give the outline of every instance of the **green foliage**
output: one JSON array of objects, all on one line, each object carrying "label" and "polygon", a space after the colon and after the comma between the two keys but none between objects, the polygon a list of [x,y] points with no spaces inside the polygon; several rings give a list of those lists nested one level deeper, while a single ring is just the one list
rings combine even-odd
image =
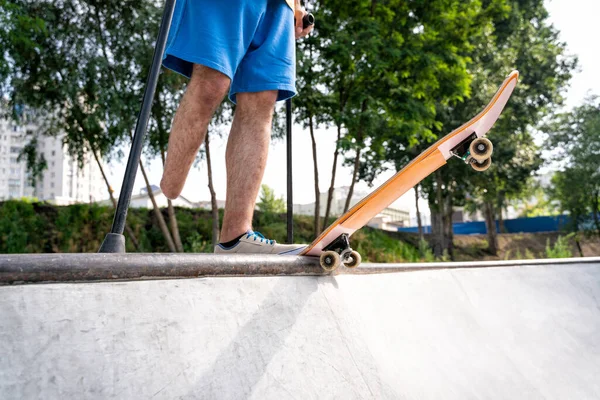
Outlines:
[{"label": "green foliage", "polygon": [[418,250],[419,248],[420,257],[422,262],[431,262],[435,261],[435,257],[428,242],[423,239],[419,241],[419,245]]},{"label": "green foliage", "polygon": [[521,207],[521,212],[519,216],[528,218],[542,216],[558,215],[559,213],[555,203],[548,197],[543,187],[537,182],[532,179],[530,179],[523,191],[519,195],[509,200],[509,203],[513,204],[516,207]]},{"label": "green foliage", "polygon": [[[20,123],[25,116],[37,122],[38,128],[33,134],[31,143],[24,155],[32,179],[36,179],[45,167],[45,161],[35,156],[35,140],[38,135],[61,136],[68,152],[81,164],[92,153],[108,161],[113,157],[121,157],[120,146],[128,142],[135,123],[153,50],[152,38],[156,37],[162,10],[160,4],[146,1],[100,2],[94,0],[52,1],[34,0],[0,1],[0,45],[4,56],[0,61],[0,82],[9,100],[13,118]],[[149,126],[150,150],[155,154],[161,150],[155,147],[165,143],[169,126],[181,92],[183,79],[175,74],[166,73],[161,76]]]},{"label": "green foliage", "polygon": [[[495,66],[501,70],[518,69],[522,71],[519,82],[501,117],[490,133],[490,138],[494,143],[493,166],[483,174],[470,172],[466,174],[471,185],[470,192],[478,202],[492,202],[497,209],[504,208],[507,199],[523,198],[522,194],[530,182],[530,178],[541,165],[539,150],[534,143],[531,130],[539,128],[542,120],[563,103],[561,94],[571,77],[571,71],[576,67],[576,60],[566,54],[566,45],[558,40],[558,31],[549,23],[547,10],[542,2],[507,2],[510,8],[505,17],[494,21],[497,34],[496,45],[502,46],[498,52],[494,51],[488,63],[484,57],[480,61],[487,71],[495,71],[489,67]],[[489,72],[481,78],[480,83],[485,85]]]},{"label": "green foliage", "polygon": [[33,204],[25,202],[9,201],[4,203],[0,210],[0,251],[4,253],[10,253],[31,252],[36,248],[35,241],[40,231],[41,224],[36,214]]},{"label": "green foliage", "polygon": [[[432,213],[448,213],[451,206],[471,203],[472,207],[493,213],[505,207],[507,200],[521,198],[529,179],[541,165],[539,150],[533,140],[531,132],[539,128],[541,121],[562,104],[561,94],[570,79],[576,60],[568,56],[565,44],[559,41],[557,30],[551,25],[543,1],[534,2],[499,0],[480,3],[482,7],[478,20],[480,29],[472,37],[473,46],[463,49],[470,60],[469,69],[471,75],[470,96],[463,101],[437,105],[436,115],[438,123],[435,133],[439,136],[449,132],[477,114],[490,99],[505,74],[514,69],[521,70],[520,81],[500,118],[490,132],[489,137],[494,143],[493,163],[490,169],[483,173],[476,173],[457,160],[450,160],[447,165],[434,175],[422,182],[423,191],[428,197]],[[496,248],[494,235],[490,233],[490,249]]]},{"label": "green foliage", "polygon": [[276,197],[274,190],[267,185],[263,184],[261,187],[261,191],[257,205],[258,210],[267,213],[281,213],[285,212],[286,208],[285,202],[282,197]]},{"label": "green foliage", "polygon": [[20,162],[25,161],[28,167],[28,181],[31,186],[35,187],[39,179],[43,176],[43,172],[47,167],[47,162],[45,159],[44,154],[38,154],[37,148],[38,144],[38,138],[34,138],[23,147],[17,159]]},{"label": "green foliage", "polygon": [[525,259],[534,259],[536,258],[532,251],[528,249],[525,249]]},{"label": "green foliage", "polygon": [[387,263],[396,262],[421,262],[432,261],[435,259],[429,247],[426,243],[421,243],[419,247],[415,247],[407,243],[394,238],[379,230],[370,230],[368,231],[358,231],[353,236],[353,248],[362,255],[363,261]]},{"label": "green foliage", "polygon": [[554,161],[560,163],[562,167],[552,178],[552,185],[548,192],[551,198],[559,203],[562,211],[566,211],[571,215],[573,223],[572,229],[576,230],[582,227],[592,229],[592,224],[582,225],[592,215],[595,231],[600,235],[600,97],[589,97],[584,104],[567,113],[558,115],[553,122],[547,125],[546,130],[548,134],[548,146],[554,148]]},{"label": "green foliage", "polygon": [[[324,76],[325,84],[331,86],[333,119],[341,121],[348,132],[340,144],[343,151],[360,152],[360,178],[370,182],[377,176],[380,170],[395,166],[398,171],[413,156],[417,144],[434,140],[436,127],[436,105],[458,101],[468,94],[470,77],[467,71],[468,58],[463,51],[472,47],[470,39],[477,29],[475,20],[480,8],[479,1],[437,1],[411,2],[395,1],[383,3],[360,2],[353,4],[336,1],[322,1],[325,8],[331,8],[332,18],[324,22],[325,27],[316,26],[326,45],[321,48],[322,56],[331,66],[327,69],[333,76]],[[356,165],[355,159],[349,159],[348,163]]]},{"label": "green foliage", "polygon": [[439,261],[444,262],[448,262],[452,261],[452,260],[447,249],[444,249],[443,252],[442,256],[441,256]]},{"label": "green foliage", "polygon": [[[0,253],[25,253],[96,252],[111,226],[113,208],[82,204],[61,207],[35,202],[7,201],[0,203]],[[362,252],[364,260],[375,262],[400,262],[435,261],[427,242],[420,243],[380,231],[364,228],[355,234],[352,239],[353,246]],[[207,210],[178,209],[179,224],[185,251],[197,253],[209,253],[213,251],[211,240],[212,229],[211,212]],[[153,211],[146,209],[129,209],[128,221],[140,243],[142,252],[168,252]],[[254,224],[265,236],[276,240],[281,243],[285,241],[287,235],[285,214],[256,212]],[[309,243],[313,240],[312,217],[304,216],[296,216],[294,226],[297,243]],[[128,253],[135,251],[132,247],[130,241],[126,241]]]},{"label": "green foliage", "polygon": [[481,259],[490,254],[487,250],[488,244],[487,240],[482,238],[481,240],[470,242],[468,245],[461,248],[461,253],[469,257],[469,259]]},{"label": "green foliage", "polygon": [[[57,207],[31,199],[23,201],[10,200],[0,203],[0,249],[0,253],[29,253],[78,252],[97,252],[105,234],[110,230],[114,209],[95,205],[80,204],[67,207]],[[129,222],[139,235],[144,233],[140,226],[139,210],[131,210]],[[133,247],[128,243],[127,251],[134,251]],[[144,249],[150,251],[147,240]]]},{"label": "green foliage", "polygon": [[568,241],[572,235],[565,236],[559,236],[553,246],[550,245],[550,238],[547,241],[545,252],[547,258],[569,258],[573,256],[570,245]]},{"label": "green foliage", "polygon": [[[503,115],[489,135],[495,143],[494,164],[488,172],[475,174],[455,160],[421,185],[434,214],[451,215],[453,205],[489,206],[493,210],[503,209],[507,201],[523,199],[531,177],[540,166],[539,149],[534,145],[531,132],[562,102],[561,94],[576,63],[568,54],[541,1],[489,0],[450,0],[366,2],[323,0],[316,2],[312,11],[319,16],[314,34],[298,44],[298,85],[302,94],[295,102],[298,121],[306,125],[314,120],[315,126],[335,126],[342,136],[336,147],[355,169],[356,177],[370,183],[386,168],[400,169],[432,142],[473,117],[490,98],[504,74],[514,68],[522,71],[520,82]],[[16,120],[27,114],[16,112],[25,108],[40,123],[42,135],[62,134],[70,152],[81,164],[90,151],[105,160],[121,156],[119,149],[127,142],[135,122],[161,14],[160,3],[144,1],[102,2],[95,0],[52,1],[33,0],[0,0],[0,46],[4,56],[0,61],[0,94],[10,99],[10,111]],[[552,198],[577,221],[592,212],[599,234],[599,175],[598,101],[593,101],[560,120],[551,128],[551,147],[566,148],[568,164],[555,178]],[[149,127],[147,154],[163,156],[173,115],[183,92],[184,78],[167,71],[160,78]],[[74,209],[63,215],[60,211],[55,217],[74,228],[65,228],[49,247],[93,249],[97,242],[84,239],[95,233],[77,222],[77,217],[90,222],[105,211]],[[257,220],[269,236],[285,238],[285,223],[277,213],[284,211],[284,203],[263,187]],[[161,252],[160,230],[137,209],[130,218],[143,248]],[[207,223],[180,209],[188,248],[201,249],[206,236],[193,236],[193,229],[203,229]],[[34,141],[22,152],[34,181],[45,168],[45,160],[36,154]],[[33,231],[26,234],[4,233],[11,249],[26,249]],[[397,259],[412,258],[411,250],[395,249]],[[220,112],[211,129],[227,120],[231,113]],[[525,210],[528,216],[546,212],[545,207]],[[429,257],[421,248],[418,258]]]},{"label": "green foliage", "polygon": [[534,259],[536,258],[532,251],[529,249],[525,249],[525,254],[521,253],[521,249],[517,248],[515,255],[512,259],[511,256],[512,250],[507,250],[504,257],[505,260],[509,260],[513,259],[517,260],[528,259]]},{"label": "green foliage", "polygon": [[212,253],[213,249],[212,242],[210,238],[205,238],[200,232],[195,232],[189,237],[184,248],[187,252],[198,253]]}]

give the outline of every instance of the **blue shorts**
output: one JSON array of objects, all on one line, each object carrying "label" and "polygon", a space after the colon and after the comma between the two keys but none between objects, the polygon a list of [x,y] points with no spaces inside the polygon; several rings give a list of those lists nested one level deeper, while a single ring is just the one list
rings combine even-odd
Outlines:
[{"label": "blue shorts", "polygon": [[236,102],[235,93],[279,90],[278,100],[284,100],[296,95],[295,80],[295,39],[292,9],[282,0],[179,0],[176,4],[164,58],[163,65],[189,78],[192,74],[193,64],[200,64],[221,72],[231,79],[229,98],[232,102]]}]

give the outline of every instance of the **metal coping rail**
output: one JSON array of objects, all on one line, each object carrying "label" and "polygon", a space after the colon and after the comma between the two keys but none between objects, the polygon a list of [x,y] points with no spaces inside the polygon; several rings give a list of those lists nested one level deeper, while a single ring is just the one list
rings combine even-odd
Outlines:
[{"label": "metal coping rail", "polygon": [[318,258],[295,256],[254,255],[173,254],[167,253],[110,254],[96,253],[64,254],[22,254],[0,255],[0,285],[37,283],[112,281],[209,277],[296,276],[358,275],[433,270],[440,270],[470,268],[511,267],[577,264],[600,264],[600,257],[557,259],[468,262],[411,263],[399,264],[364,264],[355,269],[341,267],[332,274],[320,269]]}]

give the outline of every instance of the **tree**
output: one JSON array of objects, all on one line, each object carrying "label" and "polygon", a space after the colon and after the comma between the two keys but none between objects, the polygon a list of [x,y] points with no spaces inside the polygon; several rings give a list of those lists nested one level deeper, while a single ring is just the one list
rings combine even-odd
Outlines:
[{"label": "tree", "polygon": [[[520,213],[519,217],[524,218],[528,218],[542,216],[557,215],[560,211],[557,207],[556,202],[552,201],[546,193],[550,188],[545,189],[539,182],[532,178],[530,178],[526,184],[524,190],[513,197],[508,197],[508,202],[516,208],[520,208]],[[499,231],[503,231],[502,226]]]},{"label": "tree", "polygon": [[[124,3],[112,4],[100,11],[95,2],[76,3],[15,0],[10,3],[2,3],[0,13],[5,16],[3,27],[8,27],[10,34],[0,34],[4,55],[1,68],[4,92],[9,98],[9,107],[13,110],[12,117],[18,122],[25,116],[34,116],[40,132],[35,133],[52,136],[63,135],[63,142],[68,152],[81,166],[87,158],[93,158],[97,163],[104,178],[111,201],[115,201],[101,161],[102,155],[108,155],[113,144],[123,136],[125,125],[121,119],[107,117],[118,113],[122,102],[114,102],[115,93],[124,90],[120,82],[116,82],[107,70],[110,64],[124,72],[123,65],[118,65],[125,53],[123,46],[113,49],[110,60],[103,46],[104,38],[102,30],[98,24],[99,14],[126,17],[132,13]],[[30,171],[39,171],[40,165],[30,164],[39,161],[30,147],[26,157]],[[125,226],[136,249],[137,241],[130,228]]]},{"label": "tree", "polygon": [[[539,151],[533,143],[532,132],[541,125],[541,121],[562,103],[561,93],[570,79],[577,60],[566,55],[566,46],[558,40],[558,32],[548,21],[548,14],[542,1],[484,1],[482,18],[490,18],[490,22],[474,40],[474,46],[466,53],[472,61],[470,68],[472,75],[471,96],[465,101],[438,108],[439,119],[446,132],[473,117],[489,99],[497,87],[499,73],[505,74],[514,69],[523,70],[520,81],[502,115],[490,133],[490,138],[494,143],[493,166],[486,172],[477,174],[464,170],[457,162],[440,172],[442,178],[439,185],[432,183],[432,178],[423,185],[429,189],[428,194],[432,214],[442,209],[434,193],[443,188],[449,189],[450,205],[463,202],[468,194],[484,213],[488,226],[489,251],[495,255],[497,246],[495,219],[501,216],[500,210],[505,207],[507,199],[522,191],[525,185],[541,164],[537,155]],[[456,167],[462,170],[451,170]],[[437,218],[433,214],[432,221]]]},{"label": "tree", "polygon": [[[571,77],[571,71],[575,68],[577,60],[566,55],[566,45],[558,40],[558,31],[548,22],[548,13],[542,1],[524,1],[512,2],[510,18],[507,23],[497,26],[499,43],[505,43],[506,48],[514,55],[514,67],[523,70],[519,83],[504,113],[506,117],[500,119],[491,136],[496,144],[493,157],[496,167],[489,170],[485,182],[483,173],[473,182],[487,191],[480,198],[484,200],[486,210],[496,210],[488,218],[501,217],[500,211],[505,207],[507,199],[521,192],[529,179],[541,165],[539,150],[533,141],[532,132],[540,127],[544,118],[549,115],[562,104],[562,93]],[[497,245],[494,232],[488,230],[488,242],[493,253]]]},{"label": "tree", "polygon": [[472,20],[478,1],[454,1],[410,2],[394,1],[382,3],[374,1],[351,3],[330,0],[319,2],[319,13],[328,17],[320,19],[316,27],[316,35],[320,40],[317,46],[321,67],[319,71],[327,98],[325,103],[329,119],[337,127],[337,143],[333,158],[332,175],[325,215],[328,219],[334,185],[339,151],[347,155],[345,163],[352,168],[353,173],[345,209],[349,208],[355,183],[361,178],[370,182],[384,169],[401,165],[403,160],[385,154],[388,149],[412,147],[422,140],[433,139],[432,128],[435,122],[435,105],[437,100],[447,101],[465,96],[469,78],[466,69],[466,58],[458,54],[458,49],[467,44]]},{"label": "tree", "polygon": [[559,202],[561,209],[568,212],[571,216],[575,230],[587,220],[591,213],[595,230],[600,234],[600,97],[593,96],[586,99],[584,103],[570,112],[558,115],[545,129],[548,135],[547,147],[554,149],[553,160],[561,164],[561,169],[555,173],[552,179],[552,186],[549,190],[550,197]]},{"label": "tree", "polygon": [[[386,44],[384,54],[391,62],[382,79],[381,91],[369,90],[377,95],[379,107],[367,124],[370,131],[375,132],[368,139],[369,148],[364,150],[359,177],[370,183],[385,169],[393,168],[397,173],[445,132],[438,116],[439,111],[464,99],[469,93],[470,76],[467,69],[470,58],[467,52],[473,47],[472,39],[482,27],[477,18],[481,12],[478,1],[455,2],[434,1],[424,2],[402,3],[389,22],[387,31],[379,36],[393,39]],[[432,225],[437,228],[445,224],[432,218]],[[441,257],[444,246],[440,243],[435,253]],[[443,198],[434,195],[428,199]],[[429,187],[423,186],[425,194]]]},{"label": "tree", "polygon": [[294,110],[297,117],[297,121],[301,122],[304,128],[308,128],[311,139],[312,148],[315,207],[313,225],[313,234],[316,238],[321,232],[319,173],[317,158],[317,141],[315,135],[315,129],[322,124],[330,125],[331,119],[328,113],[329,97],[323,90],[323,80],[324,74],[319,73],[322,67],[318,46],[322,45],[322,37],[317,32],[298,42],[296,51],[297,63],[297,85],[300,95],[294,101]]},{"label": "tree", "polygon": [[421,215],[419,203],[420,198],[419,193],[419,184],[417,184],[414,188],[415,199],[416,215],[417,225],[419,238],[421,243],[424,239],[424,235]]},{"label": "tree", "polygon": [[265,213],[281,213],[285,212],[286,206],[284,200],[280,197],[276,197],[274,190],[267,185],[263,184],[261,187],[261,191],[257,205],[258,210]]},{"label": "tree", "polygon": [[[135,123],[147,70],[146,65],[161,13],[159,8],[152,2],[125,1],[121,2],[81,1],[35,1],[15,0],[1,12],[10,9],[9,18],[23,30],[17,35],[2,35],[5,55],[1,71],[11,70],[9,78],[10,101],[13,108],[23,106],[35,111],[38,123],[45,135],[64,135],[63,142],[67,150],[81,165],[87,157],[93,157],[99,165],[110,196],[113,201],[112,190],[101,163],[122,155],[115,149],[128,142]],[[154,202],[155,213],[170,249],[176,251],[175,245],[160,211]],[[34,22],[22,23],[23,15]],[[146,175],[142,164],[141,173]]]}]

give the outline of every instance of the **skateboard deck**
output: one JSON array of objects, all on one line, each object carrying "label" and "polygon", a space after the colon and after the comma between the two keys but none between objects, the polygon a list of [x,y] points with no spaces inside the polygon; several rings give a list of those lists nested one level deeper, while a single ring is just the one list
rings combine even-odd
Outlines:
[{"label": "skateboard deck", "polygon": [[360,265],[360,254],[352,250],[349,243],[349,237],[392,203],[432,173],[444,165],[448,159],[454,156],[462,159],[476,170],[483,171],[491,165],[492,144],[485,136],[500,116],[518,81],[519,71],[513,71],[507,77],[488,105],[477,116],[437,141],[384,183],[356,204],[347,212],[341,216],[299,254],[320,257],[321,266],[326,270],[331,271],[343,264],[350,268]]}]

